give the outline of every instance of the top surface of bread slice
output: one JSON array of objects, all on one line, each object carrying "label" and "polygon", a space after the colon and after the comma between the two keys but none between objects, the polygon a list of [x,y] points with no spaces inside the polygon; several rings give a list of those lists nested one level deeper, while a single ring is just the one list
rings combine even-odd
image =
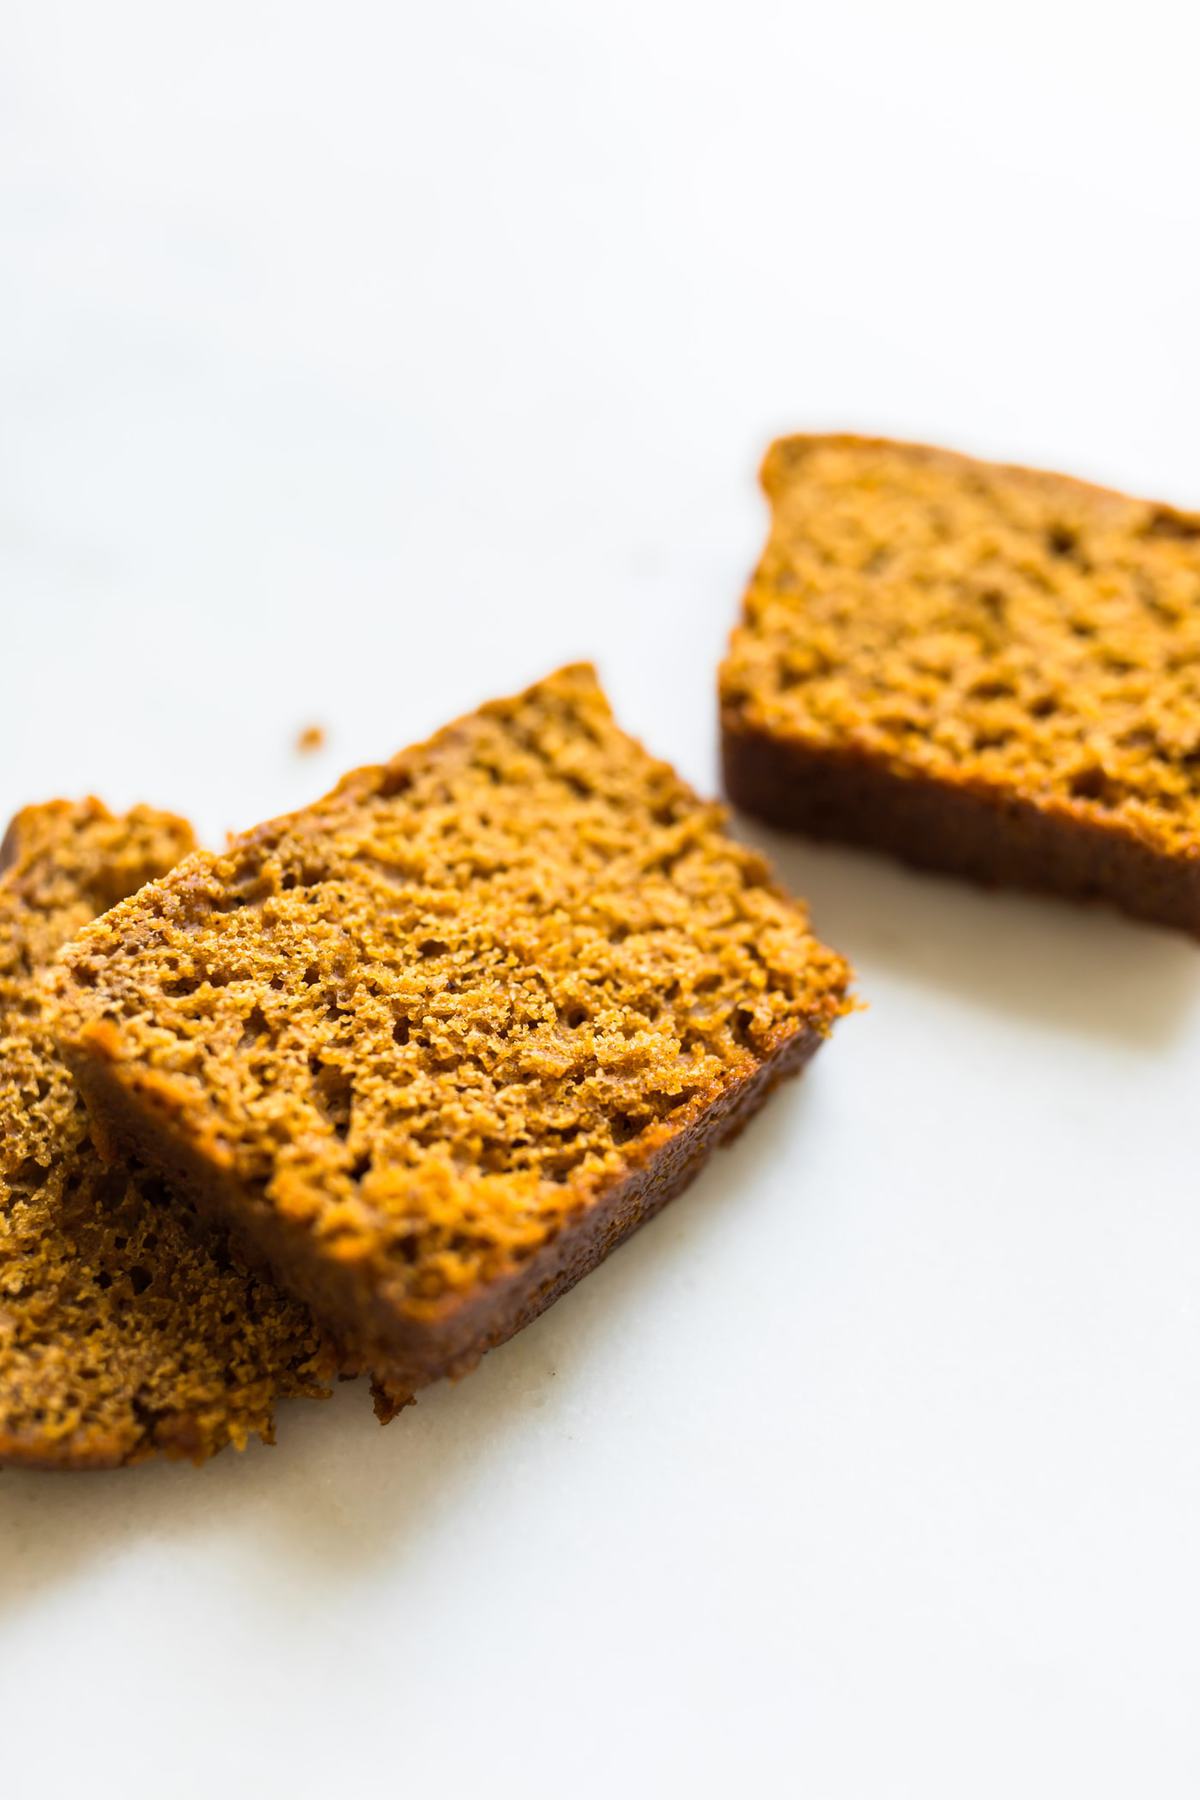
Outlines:
[{"label": "top surface of bread slice", "polygon": [[1200,517],[1054,475],[982,462],[922,446],[837,436],[784,438],[769,450],[762,477],[772,510],[771,532],[720,677],[726,729],[754,731],[813,747],[860,750],[900,770],[1011,793],[1040,807],[1130,833],[1162,855],[1200,855]]},{"label": "top surface of bread slice", "polygon": [[200,1240],[152,1182],[101,1162],[91,1146],[83,1106],[45,1028],[42,977],[66,938],[98,913],[174,865],[194,844],[185,822],[142,806],[116,819],[95,800],[29,808],[15,818],[0,853],[0,1419],[0,1460],[50,1467],[109,1467],[161,1450],[195,1457],[269,1427],[272,1401],[279,1391],[318,1391],[322,1347],[304,1310],[231,1264],[222,1247]]},{"label": "top surface of bread slice", "polygon": [[679,778],[618,729],[590,668],[571,667],[516,698],[486,706],[383,767],[358,770],[315,806],[235,839],[225,855],[195,857],[79,937],[67,956],[73,983],[58,1027],[81,1074],[102,1063],[112,1081],[262,1222],[265,1210],[308,1256],[381,1296],[396,1317],[428,1319],[502,1278],[548,1243],[601,1191],[797,1033],[824,1034],[845,1004],[845,965],[811,936],[803,913],[773,886],[760,859],[724,835],[722,808],[699,802]]}]

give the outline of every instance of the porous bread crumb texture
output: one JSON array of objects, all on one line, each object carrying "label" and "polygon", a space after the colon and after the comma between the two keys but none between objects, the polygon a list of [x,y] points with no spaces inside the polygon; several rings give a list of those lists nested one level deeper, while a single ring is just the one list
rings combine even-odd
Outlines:
[{"label": "porous bread crumb texture", "polygon": [[720,676],[726,730],[755,732],[810,749],[859,750],[899,771],[1031,802],[1041,810],[1118,831],[1167,856],[1200,855],[1200,517],[1056,476],[991,464],[924,447],[843,437],[798,437],[773,445],[762,474],[772,510],[771,533]]},{"label": "porous bread crumb texture", "polygon": [[760,858],[724,835],[722,808],[700,802],[677,776],[617,729],[591,669],[570,667],[519,697],[487,706],[383,767],[357,770],[316,806],[236,839],[224,856],[198,856],[81,935],[67,953],[72,985],[58,1027],[82,1071],[93,1061],[242,1196],[251,1214],[261,1201],[327,1270],[342,1271],[400,1321],[434,1320],[517,1270],[797,1033],[825,1034],[846,1004],[846,966],[810,934],[804,914],[773,885]]},{"label": "porous bread crumb texture", "polygon": [[280,1392],[322,1392],[327,1353],[304,1310],[237,1265],[210,1231],[200,1232],[151,1179],[102,1163],[91,1145],[84,1108],[46,1029],[41,977],[66,939],[95,915],[175,864],[194,844],[184,821],[142,806],[115,818],[96,800],[29,808],[15,818],[0,854],[0,1342],[0,1460],[50,1467],[109,1467],[158,1451],[200,1459],[230,1441],[240,1444],[254,1431],[269,1433],[273,1398]]},{"label": "porous bread crumb texture", "polygon": [[95,798],[81,802],[55,801],[22,809],[12,820],[0,846],[0,1008],[5,1019],[17,1014],[33,1015],[39,1007],[33,980],[75,931],[170,867],[194,847],[194,837],[186,821],[148,807],[138,807],[116,819]]}]

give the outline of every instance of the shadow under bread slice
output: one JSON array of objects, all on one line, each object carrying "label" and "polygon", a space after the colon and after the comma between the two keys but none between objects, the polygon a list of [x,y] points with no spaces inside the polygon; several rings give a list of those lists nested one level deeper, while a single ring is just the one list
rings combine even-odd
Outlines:
[{"label": "shadow under bread slice", "polygon": [[273,1400],[284,1394],[322,1394],[336,1365],[328,1343],[302,1306],[238,1264],[219,1237],[167,1197],[156,1179],[102,1162],[90,1142],[86,1111],[46,1028],[42,982],[62,944],[82,925],[172,866],[194,846],[185,822],[142,806],[115,818],[96,800],[29,807],[13,820],[0,855],[0,1461],[49,1468],[108,1468],[160,1453],[199,1460],[256,1432],[270,1437]]},{"label": "shadow under bread slice", "polygon": [[903,442],[834,436],[785,438],[771,447],[761,477],[771,505],[771,530],[720,675],[721,719],[726,788],[734,803],[780,826],[885,850],[909,862],[993,883],[1013,883],[1079,898],[1104,897],[1134,915],[1200,933],[1200,517],[1054,475],[998,465]]},{"label": "shadow under bread slice", "polygon": [[436,1376],[461,1373],[541,1311],[694,1177],[712,1148],[737,1131],[780,1078],[799,1069],[848,1005],[846,965],[812,936],[804,912],[775,886],[763,861],[725,835],[722,814],[618,728],[591,668],[578,665],[464,718],[383,766],[356,770],[314,806],[234,839],[224,854],[196,856],[88,929],[70,947],[56,1028],[99,1125],[246,1233],[318,1315],[362,1344],[392,1403]]}]

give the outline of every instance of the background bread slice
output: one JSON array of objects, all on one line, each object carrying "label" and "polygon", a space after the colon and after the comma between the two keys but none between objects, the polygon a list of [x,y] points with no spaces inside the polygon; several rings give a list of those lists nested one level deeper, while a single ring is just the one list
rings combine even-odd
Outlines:
[{"label": "background bread slice", "polygon": [[991,464],[921,446],[849,437],[796,437],[772,446],[762,473],[773,516],[769,538],[719,678],[726,789],[737,804],[779,825],[877,847],[916,863],[994,882],[1012,882],[1079,897],[1104,896],[1138,916],[1200,932],[1200,517],[1058,476]]},{"label": "background bread slice", "polygon": [[168,869],[193,847],[191,828],[177,818],[142,807],[116,819],[96,800],[28,808],[13,821],[0,852],[0,1342],[0,1461],[55,1468],[104,1468],[139,1460],[155,1451],[201,1459],[230,1442],[241,1444],[255,1431],[269,1437],[273,1402],[280,1393],[322,1394],[335,1365],[330,1347],[304,1310],[232,1258],[225,1243],[168,1200],[156,1180],[101,1162],[90,1142],[84,1108],[45,1027],[45,996],[39,983],[66,937],[103,909]]},{"label": "background bread slice", "polygon": [[440,1374],[462,1372],[559,1295],[692,1178],[712,1147],[739,1127],[780,1077],[802,1066],[846,1004],[846,966],[811,936],[804,913],[773,886],[763,861],[725,836],[722,815],[617,728],[591,669],[573,666],[515,698],[488,705],[384,766],[355,771],[317,805],[235,839],[223,856],[199,856],[98,922],[70,947],[59,1033],[100,1125],[253,1236],[280,1274],[331,1322],[355,1335],[396,1398]]}]

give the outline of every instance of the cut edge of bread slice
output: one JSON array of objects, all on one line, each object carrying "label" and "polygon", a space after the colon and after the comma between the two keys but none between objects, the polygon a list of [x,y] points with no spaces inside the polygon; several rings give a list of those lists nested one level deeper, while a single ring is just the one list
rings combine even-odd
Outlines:
[{"label": "cut edge of bread slice", "polygon": [[[555,1300],[693,1179],[713,1149],[739,1131],[777,1083],[803,1066],[849,1002],[847,967],[810,934],[805,914],[774,885],[761,859],[722,833],[723,809],[698,800],[683,781],[617,727],[590,665],[572,665],[514,697],[481,707],[381,767],[353,771],[321,802],[234,839],[224,856],[193,859],[184,874],[154,885],[73,944],[58,1034],[99,1128],[249,1236],[280,1278],[365,1354],[385,1413],[433,1378],[461,1375]],[[512,1209],[526,1195],[532,1221],[509,1261],[478,1253],[485,1276],[429,1291],[426,1279],[479,1252],[491,1178],[468,1169],[459,1182],[449,1149],[438,1145],[413,1176],[412,1210],[462,1209],[462,1227],[418,1251],[394,1240],[394,1219],[371,1199],[395,1184],[388,1162],[342,1180],[371,1150],[355,1123],[368,1101],[356,1090],[347,1104],[343,1157],[301,1089],[303,1052],[323,1069],[338,1026],[351,1033],[376,1010],[380,968],[312,962],[312,1033],[273,1068],[277,1090],[297,1093],[289,1132],[313,1145],[319,1171],[306,1186],[276,1158],[257,1187],[247,1179],[252,1155],[228,1139],[245,1091],[234,1069],[226,1101],[196,1075],[195,1045],[157,1055],[185,1014],[162,996],[164,967],[183,952],[182,920],[217,987],[183,1006],[213,1056],[245,1042],[245,1027],[286,1034],[306,1004],[297,954],[244,975],[262,933],[239,926],[236,895],[253,892],[280,940],[305,944],[303,904],[338,882],[354,890],[365,844],[372,870],[398,865],[441,805],[441,786],[464,795],[463,853],[490,855],[487,819],[512,781],[500,848],[519,856],[525,807],[535,808],[551,908],[576,887],[558,833],[579,832],[578,843],[623,833],[621,855],[645,854],[647,872],[631,909],[659,907],[658,943],[690,945],[686,888],[672,886],[671,858],[711,855],[711,877],[734,910],[728,952],[739,968],[760,971],[777,952],[793,975],[808,955],[812,993],[776,1019],[763,1007],[761,1035],[731,1052],[724,1076],[646,1123],[557,1197],[532,1176],[524,1183],[497,1150],[501,1203]],[[545,1049],[558,1053],[573,1027],[554,1024],[578,989],[575,966],[553,967],[554,934],[518,954],[504,1006],[540,982],[550,990],[544,1022],[528,1027],[529,1067]],[[473,953],[433,875],[415,901],[398,875],[395,906],[446,905],[443,944],[431,938],[392,982],[392,996],[419,980],[424,956],[470,988]],[[522,903],[506,914],[509,938],[537,940],[541,914]],[[405,1070],[429,1074],[433,1053],[417,1045],[423,1026],[405,1024]],[[728,1004],[745,1010],[749,1035],[765,977],[756,973]],[[363,1027],[349,1070],[393,1054]],[[600,1085],[611,1042],[580,1063],[582,1084]],[[339,978],[334,1032],[318,1022]],[[476,920],[488,957],[507,940]],[[750,945],[754,905],[762,915],[766,949]],[[614,898],[588,889],[579,904],[594,911]],[[395,847],[380,843],[383,822],[397,824]],[[489,1076],[479,1087],[489,1105],[498,1089]],[[359,936],[376,928],[355,915]],[[544,1090],[525,1077],[540,1106]]]},{"label": "cut edge of bread slice", "polygon": [[[771,508],[769,536],[719,673],[719,707],[723,785],[732,804],[778,828],[880,851],[916,867],[961,876],[988,886],[1017,886],[1079,900],[1105,899],[1135,917],[1200,935],[1200,838],[1166,845],[1141,816],[1123,816],[1108,805],[1113,786],[1085,744],[1073,791],[1036,793],[977,767],[960,772],[932,769],[855,731],[812,731],[775,708],[770,717],[746,691],[739,651],[755,630],[749,611],[757,589],[778,576],[781,512],[790,490],[804,481],[806,460],[824,449],[899,458],[954,477],[1000,478],[1069,515],[1076,508],[1119,530],[1125,521],[1148,541],[1176,544],[1200,572],[1200,514],[1062,474],[982,459],[923,443],[838,432],[791,435],[770,445],[759,477]],[[1072,527],[1066,527],[1050,555],[1074,554]]]}]

